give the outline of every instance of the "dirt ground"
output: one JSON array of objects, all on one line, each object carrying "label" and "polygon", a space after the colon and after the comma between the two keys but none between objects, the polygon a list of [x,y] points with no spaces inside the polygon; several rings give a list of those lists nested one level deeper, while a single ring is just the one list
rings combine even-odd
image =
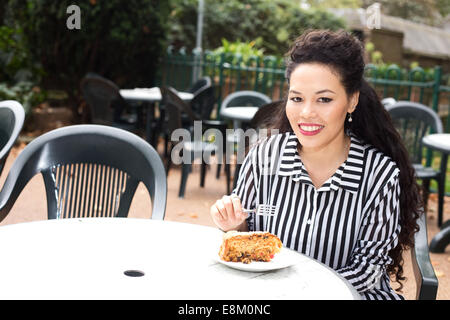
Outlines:
[{"label": "dirt ground", "polygon": [[[165,220],[212,226],[214,225],[209,215],[209,208],[216,200],[224,195],[226,191],[226,185],[225,176],[223,171],[218,181],[215,176],[217,168],[213,163],[207,172],[204,189],[200,187],[200,169],[198,165],[194,165],[193,171],[189,176],[184,200],[177,197],[181,178],[179,168],[175,167],[168,173],[168,196]],[[0,224],[3,225],[30,221],[47,219],[44,186],[41,175],[37,175],[26,186],[10,213]],[[448,246],[444,254],[430,254],[439,282],[437,300],[450,300],[450,246]],[[140,184],[131,206],[129,217],[144,218],[151,216],[151,203],[146,189]],[[410,261],[410,253],[406,251],[404,270],[406,278],[402,292],[406,299],[415,299],[416,286]],[[430,240],[439,230],[436,223],[437,209],[436,197],[431,195],[429,203],[429,210],[427,219],[428,229],[428,235]],[[0,180],[0,186],[3,186],[7,174],[14,160],[26,144],[21,144],[13,147]],[[446,198],[444,220],[450,219],[450,197]],[[162,145],[158,151],[162,154]],[[394,289],[399,285],[393,284]]]}]

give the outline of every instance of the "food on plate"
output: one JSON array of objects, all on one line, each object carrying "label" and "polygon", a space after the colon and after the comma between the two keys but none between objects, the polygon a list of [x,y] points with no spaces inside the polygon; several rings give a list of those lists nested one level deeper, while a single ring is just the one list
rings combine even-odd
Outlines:
[{"label": "food on plate", "polygon": [[246,232],[230,231],[224,234],[222,243],[219,252],[219,256],[222,260],[230,262],[241,262],[247,264],[253,261],[260,261],[267,262],[271,260],[276,253],[280,252],[282,245],[281,240],[275,235],[268,232]]}]

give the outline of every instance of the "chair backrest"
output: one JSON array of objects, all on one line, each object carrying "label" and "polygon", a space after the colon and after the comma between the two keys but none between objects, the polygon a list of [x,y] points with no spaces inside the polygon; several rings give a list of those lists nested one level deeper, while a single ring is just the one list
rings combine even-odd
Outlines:
[{"label": "chair backrest", "polygon": [[205,86],[196,91],[193,98],[190,103],[191,109],[197,118],[204,120],[209,120],[216,101],[215,94],[215,87],[210,85],[211,86]]},{"label": "chair backrest", "polygon": [[161,158],[151,145],[136,135],[121,129],[99,125],[76,125],[61,128],[51,131],[35,139],[24,148],[15,161],[0,193],[0,221],[6,216],[28,181],[36,174],[42,174],[45,185],[49,219],[76,217],[126,217],[139,182],[145,185],[150,195],[152,203],[152,219],[163,219],[165,214],[167,187],[165,171]]},{"label": "chair backrest", "polygon": [[[181,99],[175,89],[171,87],[161,87],[162,103],[166,108],[171,108],[175,107],[179,110],[180,116],[184,113],[192,123],[196,120],[200,120],[194,113],[189,104],[188,104]],[[171,114],[169,110],[168,114],[170,119]],[[173,122],[174,125],[179,123]],[[171,117],[175,119],[177,117]],[[180,125],[178,128],[182,127]]]},{"label": "chair backrest", "polygon": [[196,94],[196,92],[203,88],[212,86],[212,82],[210,77],[208,76],[204,76],[195,82],[191,88],[189,90],[190,93]]},{"label": "chair backrest", "polygon": [[80,86],[83,96],[90,110],[91,118],[92,123],[97,124],[111,125],[115,122],[118,122],[123,111],[126,109],[127,103],[120,94],[119,88],[111,81],[96,74],[88,73],[82,80]]},{"label": "chair backrest", "polygon": [[22,129],[24,122],[25,114],[23,106],[19,102],[11,100],[8,100],[0,102],[0,176],[3,170],[4,165],[12,147],[17,139],[19,134]]},{"label": "chair backrest", "polygon": [[237,91],[230,94],[226,96],[221,105],[221,111],[228,107],[239,106],[252,106],[259,107],[266,104],[270,103],[271,99],[266,95],[262,93],[254,91],[242,90],[244,91]]},{"label": "chair backrest", "polygon": [[173,88],[167,87],[161,87],[160,89],[162,97],[162,103],[164,106],[166,113],[168,117],[167,122],[167,128],[169,137],[172,135],[173,131],[177,129],[182,128],[182,123],[181,114],[184,109],[184,101],[180,98],[178,96]]},{"label": "chair backrest", "polygon": [[443,127],[442,122],[437,113],[431,108],[419,103],[407,101],[399,101],[393,105],[386,106],[386,109],[389,113],[393,121],[396,128],[399,132],[406,147],[411,157],[412,162],[416,164],[420,164],[422,160],[422,154],[423,148],[422,139],[426,134],[433,133],[443,133]]},{"label": "chair backrest", "polygon": [[387,98],[383,98],[381,101],[382,104],[385,108],[395,104],[397,101],[392,97],[385,97]]},{"label": "chair backrest", "polygon": [[419,218],[417,222],[419,226],[419,230],[415,235],[415,245],[411,252],[413,271],[416,281],[416,300],[435,300],[437,295],[438,285],[438,281],[429,257],[429,250],[427,233],[426,216],[424,212]]}]

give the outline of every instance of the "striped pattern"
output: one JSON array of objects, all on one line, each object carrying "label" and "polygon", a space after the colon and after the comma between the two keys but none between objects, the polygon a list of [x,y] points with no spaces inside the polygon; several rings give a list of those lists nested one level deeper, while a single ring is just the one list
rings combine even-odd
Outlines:
[{"label": "striped pattern", "polygon": [[400,192],[398,178],[399,170],[391,159],[372,147],[364,144],[352,135],[350,149],[348,158],[320,188],[315,188],[297,152],[298,139],[292,132],[273,136],[257,145],[250,150],[242,166],[234,193],[240,196],[244,208],[254,208],[258,203],[277,205],[279,210],[275,217],[251,216],[247,220],[250,230],[262,230],[271,232],[277,235],[286,247],[296,250],[318,260],[334,269],[349,281],[365,299],[400,299],[404,298],[391,289],[385,266],[392,262],[387,253],[396,246],[400,230],[399,219],[399,196]]},{"label": "striped pattern", "polygon": [[124,172],[112,167],[88,163],[78,163],[76,164],[59,165],[51,167],[51,172],[55,185],[55,196],[57,200],[57,218],[94,217],[117,217],[121,196],[125,191],[129,176]]}]

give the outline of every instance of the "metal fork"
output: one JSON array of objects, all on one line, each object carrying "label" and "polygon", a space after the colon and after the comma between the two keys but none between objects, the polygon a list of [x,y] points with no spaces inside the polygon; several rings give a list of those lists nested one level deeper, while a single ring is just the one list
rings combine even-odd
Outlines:
[{"label": "metal fork", "polygon": [[275,216],[277,209],[278,209],[277,206],[265,204],[260,204],[258,205],[257,205],[256,209],[243,209],[243,212],[248,213],[254,212],[257,215],[259,215],[271,217]]}]

